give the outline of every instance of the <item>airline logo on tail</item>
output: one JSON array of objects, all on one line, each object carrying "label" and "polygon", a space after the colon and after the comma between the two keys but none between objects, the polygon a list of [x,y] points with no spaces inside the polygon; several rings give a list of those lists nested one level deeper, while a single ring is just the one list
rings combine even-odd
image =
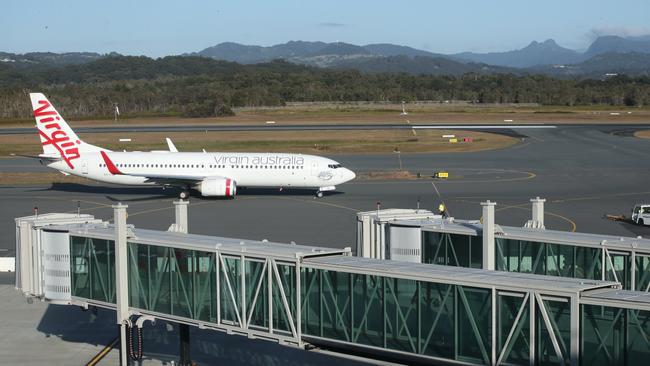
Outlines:
[{"label": "airline logo on tail", "polygon": [[41,137],[42,144],[44,149],[50,146],[54,147],[59,153],[61,157],[71,169],[75,169],[71,161],[80,158],[80,154],[78,146],[82,142],[74,137],[74,142],[58,122],[65,124],[65,122],[51,105],[47,99],[37,100],[38,108],[34,107],[34,116],[37,122],[37,128]]}]

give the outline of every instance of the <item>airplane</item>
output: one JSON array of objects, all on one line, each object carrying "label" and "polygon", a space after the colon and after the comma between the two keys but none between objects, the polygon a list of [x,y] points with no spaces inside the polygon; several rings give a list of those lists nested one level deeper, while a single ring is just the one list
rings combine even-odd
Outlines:
[{"label": "airplane", "polygon": [[180,199],[189,198],[191,188],[197,191],[204,197],[235,197],[238,187],[291,188],[315,188],[317,197],[323,197],[323,192],[333,191],[337,186],[355,178],[355,173],[334,160],[314,155],[273,153],[197,152],[179,152],[170,139],[166,139],[170,151],[130,152],[113,151],[86,143],[78,137],[46,97],[41,93],[29,93],[43,150],[42,154],[31,157],[40,159],[41,163],[66,175],[74,175],[105,183],[128,185],[154,185],[181,188]]}]

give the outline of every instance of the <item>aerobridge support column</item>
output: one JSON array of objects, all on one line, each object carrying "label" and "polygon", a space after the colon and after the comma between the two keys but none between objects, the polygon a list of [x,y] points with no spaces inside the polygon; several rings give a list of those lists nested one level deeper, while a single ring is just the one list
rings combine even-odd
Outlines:
[{"label": "aerobridge support column", "polygon": [[483,250],[482,257],[483,269],[494,270],[495,268],[495,239],[494,235],[495,229],[495,209],[496,203],[489,201],[481,202],[482,210],[483,229],[482,238]]},{"label": "aerobridge support column", "polygon": [[[179,366],[191,366],[192,364],[190,350],[190,328],[188,324],[178,323],[179,333],[179,338],[180,342],[179,347],[180,355]],[[177,232],[188,233],[188,209],[189,201],[181,199],[173,202],[175,209],[175,224]]]},{"label": "aerobridge support column", "polygon": [[539,228],[544,228],[544,202],[547,200],[537,197],[529,201],[532,203],[532,218],[533,222],[537,224]]},{"label": "aerobridge support column", "polygon": [[181,199],[173,202],[175,209],[175,217],[176,231],[184,233],[188,233],[188,209],[189,201]]},{"label": "aerobridge support column", "polygon": [[124,366],[128,365],[127,339],[126,335],[127,329],[127,323],[129,319],[128,293],[127,256],[127,229],[126,218],[127,214],[126,210],[128,205],[119,204],[111,206],[114,210],[115,238],[115,267],[116,305],[117,323],[120,327],[120,364]]}]

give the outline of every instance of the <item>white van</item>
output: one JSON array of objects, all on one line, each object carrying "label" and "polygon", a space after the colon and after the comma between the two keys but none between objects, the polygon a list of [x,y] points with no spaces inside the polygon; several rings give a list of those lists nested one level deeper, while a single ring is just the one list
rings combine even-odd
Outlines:
[{"label": "white van", "polygon": [[631,216],[632,221],[639,225],[650,225],[650,204],[638,204],[633,207],[632,213],[632,218]]}]

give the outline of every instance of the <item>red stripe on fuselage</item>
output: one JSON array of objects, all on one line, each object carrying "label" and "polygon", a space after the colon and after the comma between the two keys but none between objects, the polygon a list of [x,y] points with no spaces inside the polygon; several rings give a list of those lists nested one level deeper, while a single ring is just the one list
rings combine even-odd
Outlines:
[{"label": "red stripe on fuselage", "polygon": [[122,175],[123,173],[117,168],[104,151],[100,151],[100,152],[109,172],[114,175]]},{"label": "red stripe on fuselage", "polygon": [[232,194],[230,194],[231,190],[231,179],[226,179],[226,185],[225,196],[228,197]]}]

